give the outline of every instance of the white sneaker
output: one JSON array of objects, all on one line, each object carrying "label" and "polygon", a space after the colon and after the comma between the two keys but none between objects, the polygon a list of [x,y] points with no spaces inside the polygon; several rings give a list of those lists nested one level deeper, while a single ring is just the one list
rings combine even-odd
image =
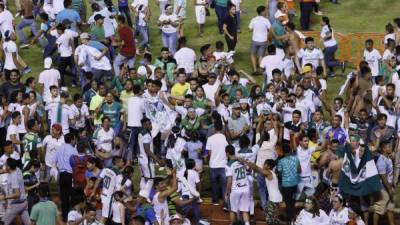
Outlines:
[{"label": "white sneaker", "polygon": [[21,47],[19,48],[23,49],[27,48],[31,45],[29,44],[23,44],[19,46]]}]

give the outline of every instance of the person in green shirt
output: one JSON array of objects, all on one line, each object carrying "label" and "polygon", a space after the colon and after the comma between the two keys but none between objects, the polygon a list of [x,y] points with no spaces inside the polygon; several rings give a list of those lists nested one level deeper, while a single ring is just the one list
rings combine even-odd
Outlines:
[{"label": "person in green shirt", "polygon": [[154,64],[155,68],[160,67],[166,75],[167,76],[166,79],[168,86],[172,86],[173,85],[175,81],[174,72],[177,66],[176,61],[170,54],[169,49],[165,47],[164,46],[161,50],[160,57],[157,58]]},{"label": "person in green shirt", "polygon": [[56,204],[48,199],[49,195],[49,189],[48,184],[43,183],[41,184],[40,184],[38,188],[38,192],[40,199],[38,203],[33,206],[30,217],[32,225],[54,225],[59,224],[58,211]]},{"label": "person in green shirt", "polygon": [[100,108],[104,100],[104,98],[107,92],[106,88],[104,83],[98,83],[98,93],[94,96],[91,98],[89,110],[91,114],[93,117],[93,121],[94,125],[98,127],[101,125],[101,121],[102,115],[97,112],[97,109]]},{"label": "person in green shirt", "polygon": [[[246,98],[250,95],[249,94],[247,89],[248,88],[239,83],[240,79],[239,74],[238,74],[235,72],[229,72],[228,75],[230,76],[231,84],[225,85],[223,87],[223,91],[224,89],[225,93],[229,94],[231,103],[239,99],[243,97]],[[237,96],[238,92],[239,93],[243,94],[241,96]]]},{"label": "person in green shirt", "polygon": [[90,33],[91,35],[92,36],[96,38],[94,39],[105,44],[107,43],[105,36],[105,33],[103,25],[104,23],[104,18],[101,14],[97,14],[94,16],[95,24],[95,25],[91,27]]},{"label": "person in green shirt", "polygon": [[138,75],[137,69],[135,68],[130,68],[129,71],[129,76],[133,83],[133,85],[139,85],[143,91],[145,83],[147,79],[147,77],[146,76],[142,76]]},{"label": "person in green shirt", "polygon": [[41,151],[42,147],[42,140],[39,136],[38,134],[40,131],[39,125],[38,121],[34,119],[30,119],[27,124],[28,131],[29,132],[24,135],[22,142],[23,142],[24,153],[22,161],[24,163],[29,161],[32,159],[37,159],[38,157],[38,153]]},{"label": "person in green shirt", "polygon": [[110,91],[106,95],[104,100],[102,104],[98,107],[96,111],[102,115],[105,116],[109,117],[111,121],[111,126],[114,130],[116,136],[118,135],[121,128],[121,123],[120,119],[123,112],[123,108],[121,104],[121,103],[114,101],[114,97]]},{"label": "person in green shirt", "polygon": [[123,109],[126,113],[127,107],[127,103],[129,98],[134,96],[133,87],[134,85],[132,80],[131,79],[127,79],[124,86],[124,90],[121,92],[120,96],[120,100],[122,104],[123,108]]}]

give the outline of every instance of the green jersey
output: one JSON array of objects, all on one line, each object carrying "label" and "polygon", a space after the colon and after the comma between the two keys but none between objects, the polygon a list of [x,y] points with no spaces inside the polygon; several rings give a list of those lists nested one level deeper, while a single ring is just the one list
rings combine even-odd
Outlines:
[{"label": "green jersey", "polygon": [[36,149],[42,147],[42,139],[38,136],[40,135],[31,132],[27,132],[29,133],[25,134],[23,140],[22,140],[24,148],[24,152],[29,152],[33,150],[38,150]]},{"label": "green jersey", "polygon": [[103,115],[109,117],[111,121],[111,124],[112,128],[116,128],[119,125],[120,121],[121,113],[123,112],[123,108],[121,104],[118,102],[113,102],[110,106],[107,104],[103,104],[102,108],[101,106],[101,111]]}]

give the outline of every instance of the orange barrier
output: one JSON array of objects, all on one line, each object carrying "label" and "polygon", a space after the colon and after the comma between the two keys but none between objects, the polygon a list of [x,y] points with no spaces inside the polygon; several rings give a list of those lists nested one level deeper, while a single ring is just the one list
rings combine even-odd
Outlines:
[{"label": "orange barrier", "polygon": [[[359,33],[351,33],[346,35],[339,33],[335,33],[335,38],[338,43],[338,50],[336,53],[335,57],[339,60],[343,61],[344,60],[356,66],[357,66],[362,59],[364,47],[365,40],[370,39],[374,40],[374,48],[378,49],[382,55],[385,48],[383,43],[383,39],[385,35],[381,33],[367,32],[361,32]],[[320,36],[320,32],[312,31],[304,32],[303,31],[303,35],[307,37],[313,37],[317,46],[323,50],[323,46]]]}]

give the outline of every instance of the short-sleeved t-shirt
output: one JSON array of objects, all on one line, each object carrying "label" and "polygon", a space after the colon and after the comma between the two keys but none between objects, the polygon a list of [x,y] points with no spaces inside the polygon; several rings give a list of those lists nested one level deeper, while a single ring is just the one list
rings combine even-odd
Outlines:
[{"label": "short-sleeved t-shirt", "polygon": [[266,42],[268,38],[268,32],[271,27],[270,21],[266,18],[262,16],[257,16],[250,21],[249,28],[253,30],[252,39],[252,41],[259,42]]},{"label": "short-sleeved t-shirt", "polygon": [[302,59],[302,66],[307,65],[305,64],[311,63],[313,66],[313,68],[317,68],[319,65],[319,60],[323,60],[324,58],[322,51],[318,48],[313,48],[312,50],[306,49],[308,48],[303,48],[298,52],[297,56]]},{"label": "short-sleeved t-shirt", "polygon": [[30,216],[31,220],[35,221],[35,225],[55,225],[58,212],[57,211],[57,207],[55,203],[51,201],[40,201],[40,202],[34,205],[31,212]]},{"label": "short-sleeved t-shirt", "polygon": [[247,175],[246,166],[237,161],[229,161],[226,167],[225,168],[226,176],[228,177],[232,177],[232,191],[249,191],[249,181],[247,177]]},{"label": "short-sleeved t-shirt", "polygon": [[18,52],[16,43],[13,41],[7,41],[3,43],[3,48],[5,55],[4,69],[10,70],[18,68],[15,66],[17,65],[15,65],[12,57],[13,53],[17,54],[18,56]]},{"label": "short-sleeved t-shirt", "polygon": [[77,11],[70,9],[65,9],[61,11],[57,14],[56,20],[59,24],[60,23],[64,22],[62,21],[67,19],[72,22],[71,27],[72,30],[77,31],[77,23],[80,23],[81,21],[81,19],[79,14]]},{"label": "short-sleeved t-shirt", "polygon": [[[78,220],[82,218],[83,217],[81,213],[76,210],[71,210],[68,214],[67,219],[68,223],[77,221]],[[78,224],[81,225],[83,224]]]},{"label": "short-sleeved t-shirt", "polygon": [[134,57],[136,52],[134,37],[134,36],[133,32],[131,28],[127,26],[123,26],[118,29],[118,33],[120,38],[124,43],[121,47],[120,52],[120,54],[126,57]]},{"label": "short-sleeved t-shirt", "polygon": [[14,189],[19,189],[20,191],[20,195],[18,199],[14,199],[10,201],[11,204],[20,200],[25,200],[25,192],[24,181],[23,177],[22,172],[19,168],[16,168],[16,169],[8,174],[7,185],[7,187],[8,195],[12,194]]},{"label": "short-sleeved t-shirt", "polygon": [[236,16],[233,16],[233,17],[229,15],[227,15],[224,20],[224,25],[228,26],[227,27],[227,31],[228,31],[230,35],[236,35],[237,33],[237,21]]},{"label": "short-sleeved t-shirt", "polygon": [[105,38],[105,32],[103,26],[96,26],[96,25],[91,28],[90,33],[93,37],[94,35],[95,40],[100,41],[104,40]]},{"label": "short-sleeved t-shirt", "polygon": [[387,179],[389,184],[392,184],[393,180],[393,164],[392,160],[383,155],[380,155],[376,163],[376,166],[379,174],[382,175],[387,175]]},{"label": "short-sleeved t-shirt", "polygon": [[102,108],[101,106],[101,111],[103,115],[109,117],[111,120],[111,125],[114,129],[120,122],[121,111],[122,112],[123,112],[123,108],[121,104],[118,102],[113,102],[111,105],[111,106],[107,104],[103,104]]}]

